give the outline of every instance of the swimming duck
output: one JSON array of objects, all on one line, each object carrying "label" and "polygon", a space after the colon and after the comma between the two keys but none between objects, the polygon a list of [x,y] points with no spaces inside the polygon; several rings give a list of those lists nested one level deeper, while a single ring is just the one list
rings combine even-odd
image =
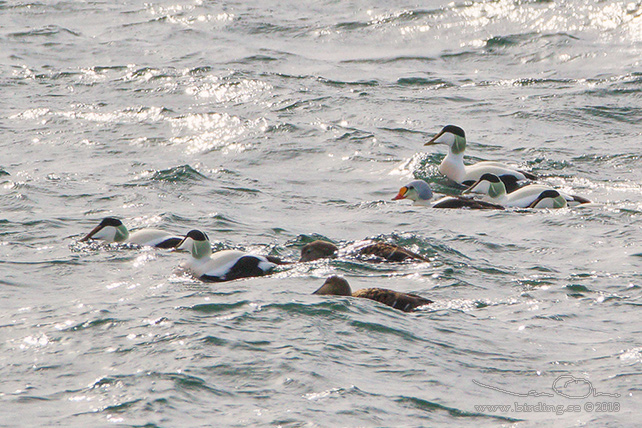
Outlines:
[{"label": "swimming duck", "polygon": [[494,174],[486,173],[481,178],[463,193],[480,193],[484,194],[487,201],[512,207],[531,208],[561,208],[567,206],[574,206],[590,202],[589,200],[580,196],[565,194],[547,185],[533,184],[525,186],[511,193],[506,194],[506,189],[503,182]]},{"label": "swimming duck", "polygon": [[204,281],[213,282],[221,282],[250,277],[260,276],[270,273],[276,267],[277,263],[270,261],[267,257],[249,254],[238,250],[223,250],[213,254],[210,242],[206,234],[198,230],[191,230],[175,248],[191,252],[191,258],[183,266],[195,276]]},{"label": "swimming duck", "polygon": [[[429,185],[423,180],[415,180],[401,188],[393,200],[408,199],[413,201],[414,205],[419,205],[430,206],[430,200],[433,195]],[[434,208],[458,208],[481,209],[491,209],[502,210],[505,208],[501,205],[476,199],[470,197],[454,196],[448,196],[441,199],[431,206]]]},{"label": "swimming duck", "polygon": [[323,295],[333,295],[359,297],[377,301],[386,305],[405,312],[410,312],[421,306],[433,303],[431,300],[413,294],[403,293],[387,289],[375,288],[362,289],[352,292],[349,283],[343,278],[339,276],[329,276],[322,286],[312,294]]},{"label": "swimming duck", "polygon": [[[385,261],[394,262],[400,262],[409,259],[415,259],[428,262],[428,260],[422,256],[406,249],[393,244],[382,242],[378,242],[361,247],[357,250],[358,254],[364,256],[375,256]],[[301,257],[299,262],[306,262],[316,260],[322,258],[329,258],[335,256],[339,248],[332,243],[320,240],[317,240],[305,245],[301,250]]]},{"label": "swimming duck", "polygon": [[84,242],[90,239],[98,239],[113,243],[126,243],[144,246],[149,246],[166,249],[175,247],[183,238],[175,236],[164,231],[156,229],[141,229],[130,233],[121,220],[111,217],[107,217],[102,220],[100,224],[79,241]]},{"label": "swimming duck", "polygon": [[504,183],[509,192],[516,190],[519,186],[518,182],[524,180],[535,180],[538,178],[531,173],[513,168],[502,163],[489,161],[484,161],[471,165],[464,165],[463,157],[466,145],[465,131],[461,128],[453,125],[447,125],[439,133],[424,145],[445,144],[449,146],[449,152],[439,166],[439,171],[451,180],[457,183],[469,186],[475,182],[485,173],[492,173],[498,176]]},{"label": "swimming duck", "polygon": [[414,180],[399,189],[398,194],[392,199],[395,200],[408,199],[413,201],[414,205],[430,206],[430,201],[433,197],[433,193],[428,183],[423,180]]}]

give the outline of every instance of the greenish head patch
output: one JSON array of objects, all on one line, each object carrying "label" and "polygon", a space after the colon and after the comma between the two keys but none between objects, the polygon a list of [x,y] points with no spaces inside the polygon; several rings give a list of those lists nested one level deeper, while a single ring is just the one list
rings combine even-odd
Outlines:
[{"label": "greenish head patch", "polygon": [[204,257],[210,256],[212,253],[210,242],[206,240],[204,241],[194,241],[193,246],[192,252],[192,256],[197,259],[200,259]]},{"label": "greenish head patch", "polygon": [[114,238],[115,243],[116,242],[122,242],[126,240],[129,236],[129,233],[126,227],[122,224],[121,224],[115,228],[116,230]]},{"label": "greenish head patch", "polygon": [[488,193],[491,198],[497,198],[503,196],[506,192],[505,186],[504,185],[502,181],[500,180],[501,181],[490,183]]},{"label": "greenish head patch", "polygon": [[452,146],[452,152],[455,154],[459,154],[464,152],[466,147],[466,140],[464,136],[456,135],[454,135],[454,142]]},{"label": "greenish head patch", "polygon": [[562,208],[566,206],[567,204],[566,199],[560,195],[553,200],[554,202],[554,208]]}]

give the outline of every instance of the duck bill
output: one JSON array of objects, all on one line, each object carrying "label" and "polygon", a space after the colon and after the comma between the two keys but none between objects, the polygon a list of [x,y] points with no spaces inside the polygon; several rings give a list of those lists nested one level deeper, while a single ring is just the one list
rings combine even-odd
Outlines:
[{"label": "duck bill", "polygon": [[317,295],[321,295],[326,294],[323,291],[324,286],[321,286],[321,287],[312,293],[313,294]]},{"label": "duck bill", "polygon": [[527,208],[532,209],[537,207],[537,206],[542,200],[541,196],[540,196],[529,205],[528,206]]},{"label": "duck bill", "polygon": [[444,133],[442,132],[441,132],[436,135],[430,140],[423,145],[425,146],[439,144],[441,143],[437,141],[436,140]]},{"label": "duck bill", "polygon": [[321,287],[312,293],[312,294],[321,295],[325,295],[330,294],[328,289],[327,280]]},{"label": "duck bill", "polygon": [[482,179],[480,179],[471,185],[466,189],[462,191],[462,194],[480,193],[484,193],[482,192],[476,191],[476,187],[481,183]]},{"label": "duck bill", "polygon": [[392,200],[399,200],[404,199],[406,198],[406,194],[408,190],[405,186],[401,188],[398,193]]},{"label": "duck bill", "polygon": [[92,238],[96,233],[100,231],[103,227],[102,225],[99,225],[97,226],[85,236],[78,241],[81,242],[85,242]]},{"label": "duck bill", "polygon": [[185,236],[180,242],[173,247],[173,249],[174,251],[179,250],[184,250],[183,246],[187,238],[187,236]]},{"label": "duck bill", "polygon": [[475,183],[466,189],[465,188],[462,192],[462,194],[469,194],[473,193],[474,188],[477,186],[478,182],[476,183]]}]

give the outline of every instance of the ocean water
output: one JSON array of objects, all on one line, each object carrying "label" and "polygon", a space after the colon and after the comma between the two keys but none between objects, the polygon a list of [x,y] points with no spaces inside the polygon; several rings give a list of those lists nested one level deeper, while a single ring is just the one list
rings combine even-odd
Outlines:
[{"label": "ocean water", "polygon": [[[0,332],[0,426],[267,426],[302,427],[371,426],[638,426],[642,391],[642,338],[639,320],[642,297],[642,3],[638,1],[529,0],[389,2],[377,1],[65,1],[0,1]],[[303,244],[322,237],[345,247],[372,238],[404,245],[430,259],[429,263],[376,264],[348,257],[280,267],[274,275],[217,284],[201,283],[178,270],[185,253],[77,241],[107,215],[121,218],[130,229],[155,226],[181,235],[195,228],[207,233],[216,249],[235,248],[296,260]],[[502,211],[437,210],[392,200],[400,187],[415,178],[425,178],[439,195],[458,193],[436,170],[447,148],[422,144],[447,124],[457,124],[468,132],[467,161],[490,160],[512,162],[539,175],[545,182],[596,202],[588,208]],[[436,302],[410,315],[367,300],[311,295],[331,273],[345,276],[354,288],[379,287],[417,293]]]}]

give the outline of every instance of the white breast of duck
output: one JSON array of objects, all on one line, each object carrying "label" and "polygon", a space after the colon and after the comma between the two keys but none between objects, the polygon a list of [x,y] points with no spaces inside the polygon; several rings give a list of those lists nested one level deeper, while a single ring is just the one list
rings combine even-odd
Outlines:
[{"label": "white breast of duck", "polygon": [[210,241],[205,234],[197,230],[189,232],[177,248],[190,251],[192,257],[182,265],[201,280],[217,282],[264,275],[275,269],[276,265],[263,256],[250,254],[236,250],[225,250],[212,254]]}]

